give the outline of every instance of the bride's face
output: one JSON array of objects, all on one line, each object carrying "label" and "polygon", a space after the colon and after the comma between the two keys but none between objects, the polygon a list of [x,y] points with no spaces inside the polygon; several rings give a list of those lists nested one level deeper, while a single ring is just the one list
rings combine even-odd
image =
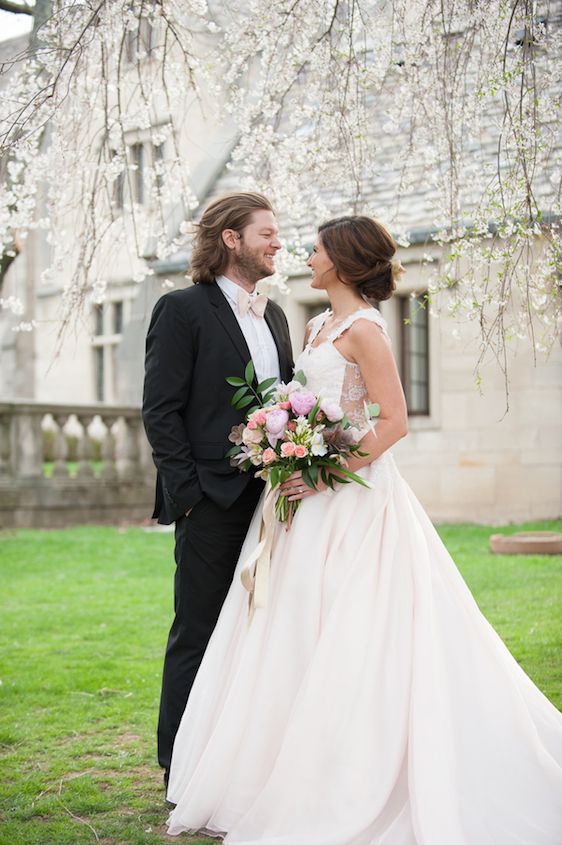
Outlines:
[{"label": "bride's face", "polygon": [[335,268],[322,243],[320,236],[318,236],[312,252],[306,264],[312,271],[311,287],[317,289],[325,290],[332,284],[338,281]]}]

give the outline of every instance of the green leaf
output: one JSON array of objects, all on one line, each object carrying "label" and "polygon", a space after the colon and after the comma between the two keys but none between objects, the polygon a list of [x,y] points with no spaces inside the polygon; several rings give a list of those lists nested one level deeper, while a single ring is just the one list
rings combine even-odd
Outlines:
[{"label": "green leaf", "polygon": [[314,489],[317,489],[318,473],[318,465],[314,462],[307,471],[307,475],[310,480],[306,482]]},{"label": "green leaf", "polygon": [[246,366],[245,371],[245,379],[247,384],[251,384],[254,380],[255,372],[254,365],[251,359]]},{"label": "green leaf", "polygon": [[245,384],[237,390],[233,396],[231,400],[231,404],[236,405],[242,397],[246,395],[248,388]]},{"label": "green leaf", "polygon": [[257,388],[257,392],[261,394],[269,388],[273,386],[277,381],[276,377],[271,377],[266,379],[259,383]]},{"label": "green leaf", "polygon": [[234,456],[238,454],[240,452],[241,448],[240,446],[235,445],[229,449],[225,455],[225,458],[229,458]]},{"label": "green leaf", "polygon": [[235,407],[240,410],[248,407],[251,403],[255,401],[253,396],[249,395],[251,396],[246,396],[241,399],[237,402]]},{"label": "green leaf", "polygon": [[279,484],[280,476],[279,469],[276,467],[272,467],[270,473],[269,477],[270,483],[272,488],[274,488]]},{"label": "green leaf", "polygon": [[306,386],[307,380],[303,370],[299,370],[294,374],[293,379],[293,380],[299,382],[302,386]]},{"label": "green leaf", "polygon": [[274,394],[275,391],[271,391],[262,395],[262,400],[264,405],[268,403],[272,398]]},{"label": "green leaf", "polygon": [[227,376],[226,381],[229,385],[237,387],[244,385],[245,385],[245,381],[242,379],[238,377],[228,377]]},{"label": "green leaf", "polygon": [[368,403],[367,407],[369,415],[370,418],[377,417],[380,415],[380,407],[379,403]]},{"label": "green leaf", "polygon": [[312,427],[315,423],[316,417],[318,413],[320,406],[320,400],[319,398],[309,413],[308,418],[308,422]]}]

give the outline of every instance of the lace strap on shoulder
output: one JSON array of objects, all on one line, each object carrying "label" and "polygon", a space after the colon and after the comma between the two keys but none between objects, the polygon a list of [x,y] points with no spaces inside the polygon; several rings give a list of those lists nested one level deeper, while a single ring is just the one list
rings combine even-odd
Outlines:
[{"label": "lace strap on shoulder", "polygon": [[311,326],[310,333],[308,338],[307,345],[312,344],[317,336],[321,330],[329,314],[329,309],[326,310],[315,316],[311,321]]},{"label": "lace strap on shoulder", "polygon": [[333,330],[327,338],[332,342],[342,335],[357,319],[366,319],[377,324],[381,329],[385,337],[389,339],[386,322],[378,310],[372,306],[367,306],[351,314],[337,326]]}]

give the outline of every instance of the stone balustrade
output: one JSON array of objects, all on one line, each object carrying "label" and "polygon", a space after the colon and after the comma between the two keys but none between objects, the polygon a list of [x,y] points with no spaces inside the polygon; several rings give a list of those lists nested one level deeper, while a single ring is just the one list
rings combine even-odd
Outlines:
[{"label": "stone balustrade", "polygon": [[29,527],[54,527],[84,523],[111,523],[142,520],[150,516],[153,499],[155,474],[138,407],[95,405],[88,406],[43,404],[28,402],[0,403],[0,528]]}]

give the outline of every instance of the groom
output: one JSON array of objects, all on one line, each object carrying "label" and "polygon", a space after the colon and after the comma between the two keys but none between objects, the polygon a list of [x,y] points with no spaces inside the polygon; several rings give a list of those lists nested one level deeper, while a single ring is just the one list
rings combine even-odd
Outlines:
[{"label": "groom", "polygon": [[228,376],[243,377],[247,361],[253,360],[258,382],[269,377],[290,381],[292,370],[292,354],[286,317],[279,306],[253,291],[258,280],[275,273],[275,256],[280,247],[275,215],[268,198],[256,193],[232,193],[213,202],[202,215],[194,240],[191,271],[194,286],[166,294],[156,303],[147,336],[143,409],[144,424],[158,472],[154,516],[163,524],[175,523],[175,547],[174,620],[170,630],[164,664],[158,731],[158,758],[167,781],[175,736],[196,674],[232,580],[239,553],[264,483],[231,467],[225,455],[232,444],[227,440],[232,426],[241,423],[241,414],[230,405],[234,389],[225,382]]}]

